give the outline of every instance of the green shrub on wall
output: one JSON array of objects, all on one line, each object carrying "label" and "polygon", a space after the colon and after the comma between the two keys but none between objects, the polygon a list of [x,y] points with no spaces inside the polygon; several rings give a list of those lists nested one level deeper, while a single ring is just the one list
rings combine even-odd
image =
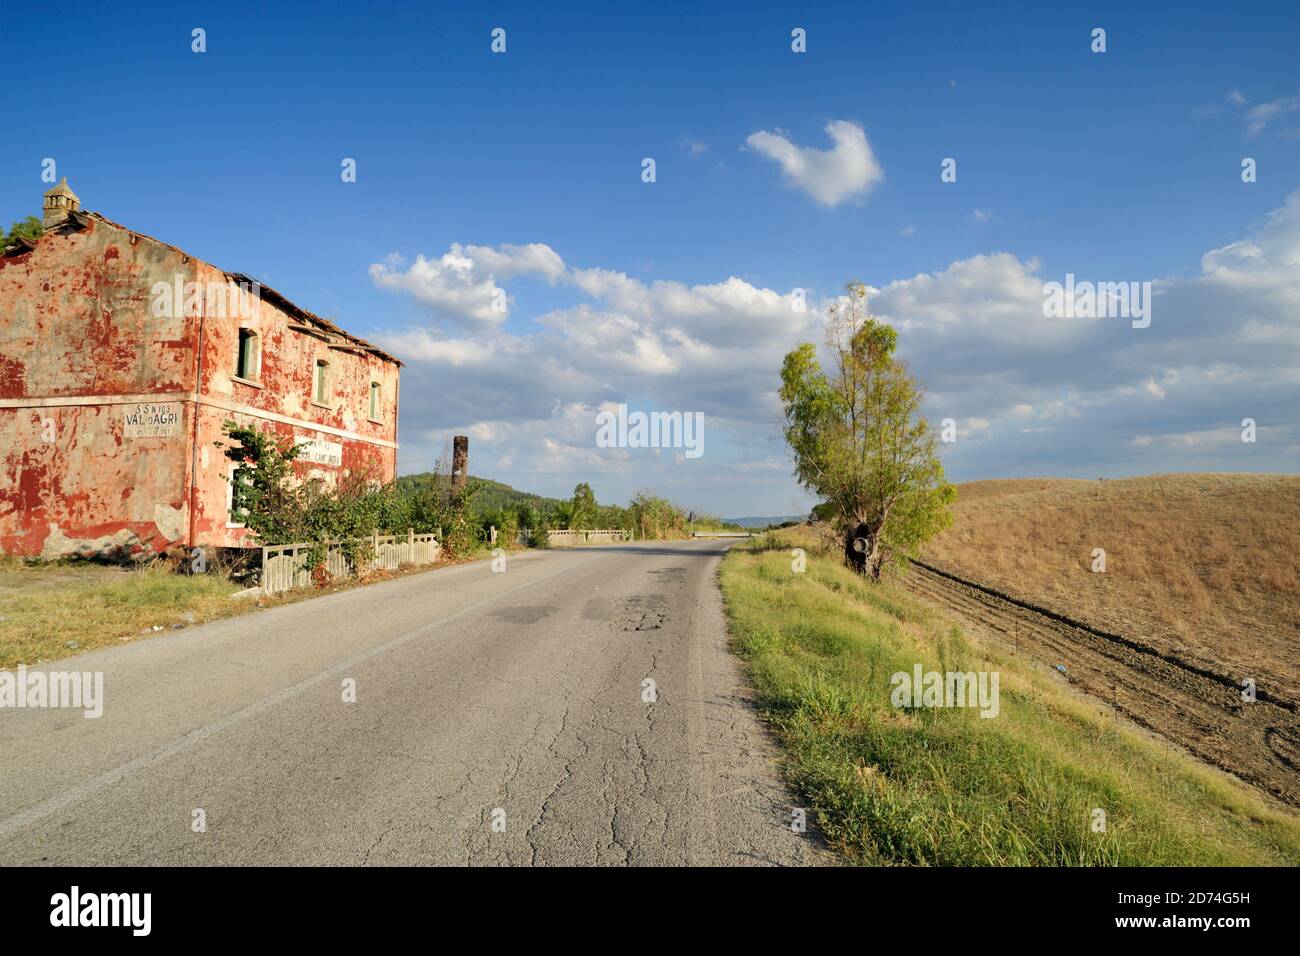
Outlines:
[{"label": "green shrub on wall", "polygon": [[344,554],[355,566],[372,558],[373,545],[365,539],[378,535],[405,535],[408,530],[435,534],[445,551],[454,556],[472,551],[479,543],[478,527],[468,512],[479,483],[472,478],[458,487],[444,475],[418,487],[399,488],[396,482],[382,484],[365,471],[342,476],[332,485],[320,478],[299,479],[294,468],[302,450],[291,440],[229,421],[222,425],[227,440],[216,443],[236,466],[230,480],[232,484],[231,520],[243,523],[260,545],[311,543],[306,565],[315,570],[324,564],[328,541],[344,541]]}]

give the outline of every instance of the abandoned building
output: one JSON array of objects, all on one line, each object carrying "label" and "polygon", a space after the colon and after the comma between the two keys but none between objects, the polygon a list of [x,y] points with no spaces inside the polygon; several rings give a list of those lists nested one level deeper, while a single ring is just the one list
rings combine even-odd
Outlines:
[{"label": "abandoned building", "polygon": [[130,556],[181,546],[242,547],[252,544],[249,531],[231,519],[229,478],[234,466],[218,446],[226,420],[258,428],[304,446],[297,465],[300,477],[318,476],[333,484],[347,474],[385,483],[395,478],[400,361],[242,274],[227,272],[92,212],[85,212],[65,180],[45,194],[43,235],[0,250],[0,554],[48,557],[75,555]]}]

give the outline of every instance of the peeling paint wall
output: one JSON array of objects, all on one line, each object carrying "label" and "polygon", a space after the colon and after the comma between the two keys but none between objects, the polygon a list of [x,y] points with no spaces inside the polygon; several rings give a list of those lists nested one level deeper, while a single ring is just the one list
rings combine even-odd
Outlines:
[{"label": "peeling paint wall", "polygon": [[[169,281],[176,272],[194,271],[173,251],[96,223],[81,232],[48,233],[31,253],[0,260],[0,355],[4,355],[0,394],[0,552],[51,557],[74,553],[111,555],[165,547],[186,512],[184,438],[126,438],[122,419],[130,401],[193,390],[192,352],[184,319],[152,316],[148,293],[155,281]],[[77,396],[99,396],[101,404],[80,404]]]},{"label": "peeling paint wall", "polygon": [[[225,420],[249,423],[297,441],[314,439],[315,461],[300,463],[300,474],[317,473],[332,481],[345,472],[365,471],[381,482],[395,477],[398,365],[377,356],[340,349],[291,326],[307,324],[263,300],[244,315],[203,298],[159,308],[156,284],[203,290],[231,284],[224,273],[173,248],[96,218],[83,229],[48,233],[30,253],[0,260],[0,553],[53,557],[72,553],[122,555],[174,545],[236,546],[249,544],[246,530],[228,524],[228,461],[216,446]],[[261,368],[255,385],[235,377],[240,325],[260,335]],[[328,361],[330,390],[324,405],[312,401],[315,360]],[[369,418],[371,381],[379,383],[379,414]],[[335,345],[356,346],[332,335]]]},{"label": "peeling paint wall", "polygon": [[[250,316],[224,320],[208,317],[203,321],[203,392],[209,402],[200,411],[198,449],[212,449],[207,469],[200,461],[196,535],[196,542],[231,546],[248,543],[245,530],[228,526],[229,461],[215,447],[227,419],[297,441],[314,440],[326,461],[300,461],[296,469],[301,477],[318,475],[333,483],[341,474],[363,472],[384,483],[396,475],[396,433],[398,366],[379,357],[331,347],[323,338],[290,327],[304,324],[266,301],[256,302]],[[260,365],[255,382],[236,376],[240,328],[250,329],[259,336]],[[328,363],[328,394],[324,404],[313,400],[316,361]],[[197,281],[205,285],[225,281],[220,271],[201,263]],[[369,416],[370,382],[379,382],[379,407],[375,422]],[[331,463],[337,445],[339,464]],[[308,423],[328,430],[314,430]]]}]

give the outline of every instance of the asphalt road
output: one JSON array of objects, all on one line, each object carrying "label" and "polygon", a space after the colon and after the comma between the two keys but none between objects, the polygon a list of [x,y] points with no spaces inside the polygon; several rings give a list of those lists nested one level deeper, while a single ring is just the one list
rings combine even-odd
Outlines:
[{"label": "asphalt road", "polygon": [[616,545],[513,555],[504,574],[483,563],[418,574],[78,656],[39,669],[104,672],[104,715],[92,720],[73,710],[0,709],[0,864],[358,865],[417,864],[799,864],[828,862],[814,838],[790,830],[792,800],[777,777],[777,752],[751,707],[738,664],[728,650],[715,572],[727,542]]}]

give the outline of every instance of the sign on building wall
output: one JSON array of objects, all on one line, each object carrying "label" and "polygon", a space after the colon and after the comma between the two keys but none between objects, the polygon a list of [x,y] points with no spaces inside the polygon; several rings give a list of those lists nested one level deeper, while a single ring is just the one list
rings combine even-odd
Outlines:
[{"label": "sign on building wall", "polygon": [[123,434],[125,438],[158,437],[170,437],[180,433],[180,406],[176,403],[144,403],[125,406],[123,412]]},{"label": "sign on building wall", "polygon": [[302,450],[298,460],[308,462],[341,467],[343,447],[341,443],[331,442],[322,438],[311,438],[309,439],[300,439],[297,443]]}]

